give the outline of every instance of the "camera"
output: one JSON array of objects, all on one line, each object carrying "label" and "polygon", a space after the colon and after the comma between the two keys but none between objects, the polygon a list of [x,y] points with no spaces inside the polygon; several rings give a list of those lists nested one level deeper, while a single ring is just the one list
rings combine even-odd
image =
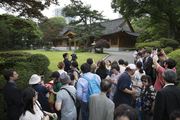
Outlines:
[{"label": "camera", "polygon": [[161,49],[159,48],[153,47],[152,50],[157,50],[157,52],[161,52]]},{"label": "camera", "polygon": [[73,53],[74,54],[71,54],[73,62],[74,61],[76,61],[77,57],[75,53]]}]

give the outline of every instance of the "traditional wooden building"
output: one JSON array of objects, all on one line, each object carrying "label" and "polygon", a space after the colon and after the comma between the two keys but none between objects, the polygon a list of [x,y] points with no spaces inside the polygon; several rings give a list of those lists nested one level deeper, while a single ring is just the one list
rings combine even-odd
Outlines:
[{"label": "traditional wooden building", "polygon": [[[139,33],[134,31],[129,21],[126,21],[122,18],[118,18],[120,19],[117,19],[109,21],[101,22],[102,25],[106,27],[107,28],[103,31],[101,32],[104,34],[101,38],[105,39],[109,42],[111,47],[108,49],[105,50],[115,51],[119,51],[122,50],[126,48],[130,48],[135,46],[136,40],[136,39],[139,35]],[[85,47],[85,44],[80,46],[75,42],[69,42],[69,41],[75,34],[72,29],[71,27],[65,27],[61,33],[62,34],[65,36],[62,40],[56,40],[55,43],[57,49],[63,50],[67,50],[71,48],[71,50],[74,50],[78,48],[79,47]],[[89,40],[89,47],[91,47],[91,43],[95,42],[94,41],[94,37],[92,36]]]}]

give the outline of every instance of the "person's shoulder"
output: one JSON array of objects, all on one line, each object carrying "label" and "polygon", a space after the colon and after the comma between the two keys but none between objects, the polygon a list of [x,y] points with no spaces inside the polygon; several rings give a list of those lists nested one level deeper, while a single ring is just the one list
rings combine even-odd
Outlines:
[{"label": "person's shoulder", "polygon": [[158,65],[157,70],[158,72],[162,72],[166,69],[162,67],[163,66]]}]

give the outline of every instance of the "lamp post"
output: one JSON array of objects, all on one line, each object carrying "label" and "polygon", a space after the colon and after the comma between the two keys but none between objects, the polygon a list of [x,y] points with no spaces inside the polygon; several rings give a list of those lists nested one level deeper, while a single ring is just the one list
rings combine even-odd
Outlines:
[{"label": "lamp post", "polygon": [[91,53],[95,53],[95,47],[96,43],[95,42],[95,38],[94,41],[91,45],[92,45],[92,49]]}]

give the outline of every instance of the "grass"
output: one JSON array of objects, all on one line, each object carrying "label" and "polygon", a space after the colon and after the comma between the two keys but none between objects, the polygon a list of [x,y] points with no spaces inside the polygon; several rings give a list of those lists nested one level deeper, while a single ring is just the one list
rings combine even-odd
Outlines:
[{"label": "grass", "polygon": [[[23,50],[21,51],[28,52],[29,52],[33,54],[43,54],[48,57],[48,58],[50,61],[49,69],[53,71],[54,71],[58,70],[57,66],[58,62],[62,61],[64,60],[62,55],[67,52],[69,55],[69,60],[71,60],[71,56],[70,55],[74,52],[72,51],[59,51],[55,52],[51,51],[37,50]],[[77,57],[78,57],[77,61],[79,65],[80,68],[81,64],[85,63],[88,57],[89,58],[93,58],[95,62],[96,63],[107,55],[106,53],[100,54],[94,54],[87,52],[83,52],[85,53],[76,53]]]}]

